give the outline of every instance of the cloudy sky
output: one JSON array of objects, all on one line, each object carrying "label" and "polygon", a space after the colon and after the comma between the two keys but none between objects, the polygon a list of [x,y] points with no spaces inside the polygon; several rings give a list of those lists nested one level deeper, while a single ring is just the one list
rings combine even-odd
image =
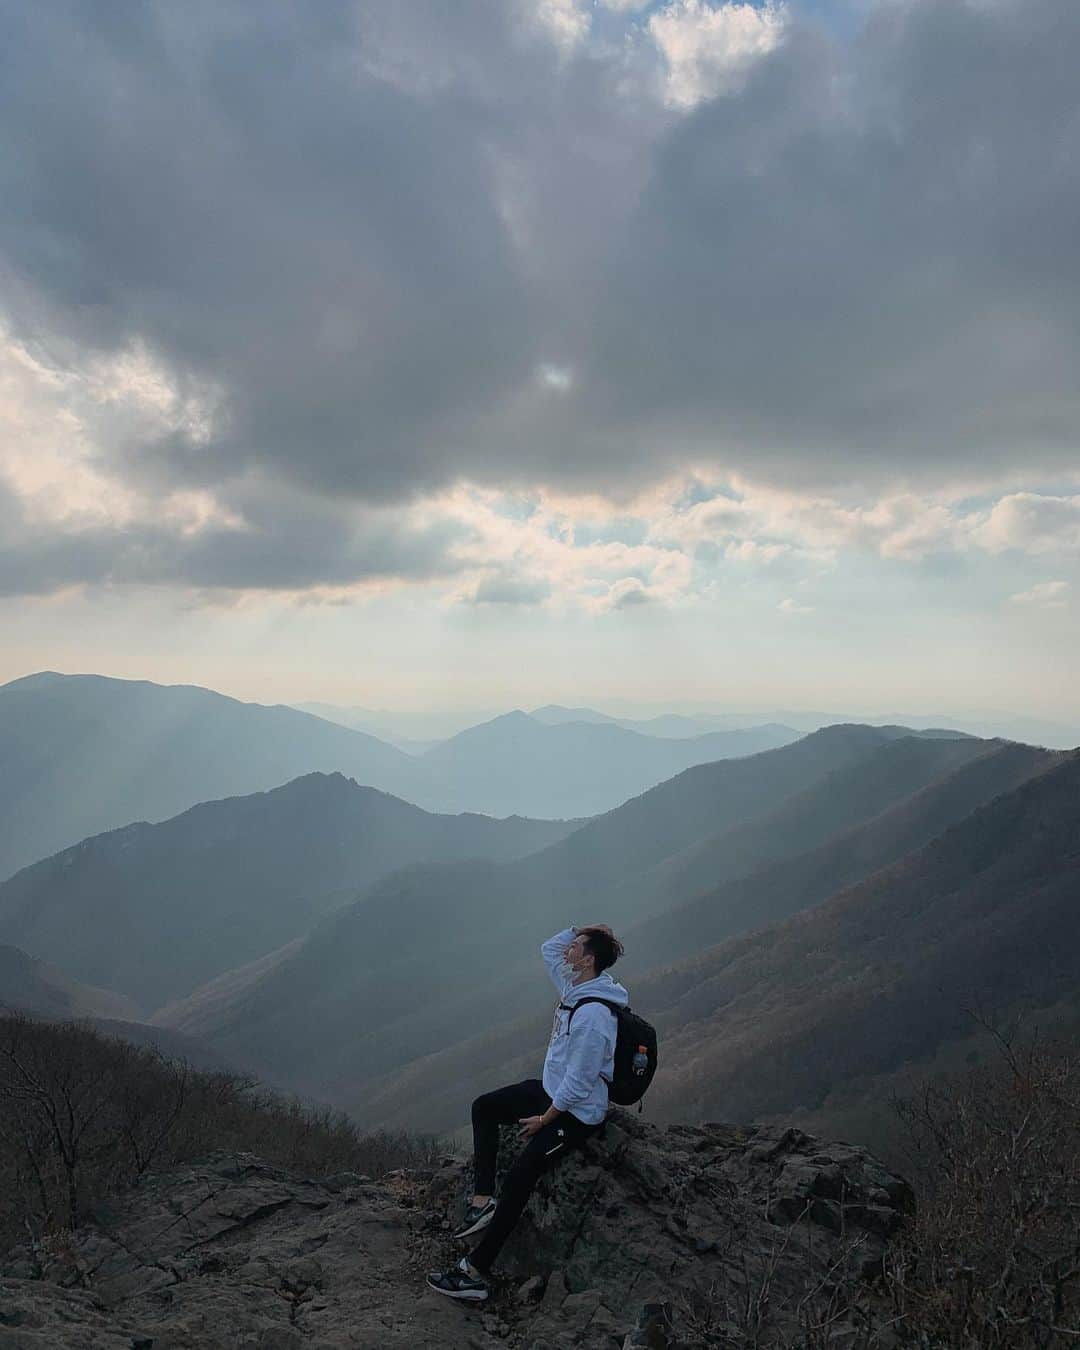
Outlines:
[{"label": "cloudy sky", "polygon": [[859,708],[1005,708],[1080,716],[1080,7],[1074,0],[801,0],[753,5],[702,0],[205,0],[0,2],[0,679],[47,668],[206,684],[243,697],[407,706],[625,700]]}]

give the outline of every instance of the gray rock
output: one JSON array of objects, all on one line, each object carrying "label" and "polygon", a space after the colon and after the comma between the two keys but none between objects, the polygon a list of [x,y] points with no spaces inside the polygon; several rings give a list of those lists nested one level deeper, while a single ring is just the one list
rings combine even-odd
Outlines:
[{"label": "gray rock", "polygon": [[304,1340],[299,1332],[291,1328],[269,1328],[261,1332],[257,1343],[259,1350],[303,1350]]},{"label": "gray rock", "polygon": [[[815,1140],[801,1131],[724,1125],[656,1128],[621,1112],[584,1148],[543,1179],[500,1260],[492,1299],[481,1309],[463,1307],[424,1289],[424,1272],[449,1265],[461,1253],[444,1228],[472,1184],[465,1158],[422,1173],[404,1173],[339,1189],[271,1167],[250,1156],[221,1156],[146,1180],[46,1267],[44,1280],[6,1275],[0,1297],[0,1350],[130,1350],[133,1341],[150,1339],[154,1350],[442,1350],[459,1346],[548,1350],[619,1350],[619,1346],[694,1346],[693,1329],[708,1322],[736,1346],[747,1329],[738,1321],[761,1280],[770,1282],[769,1319],[758,1341],[778,1345],[798,1334],[798,1303],[830,1274],[861,1291],[860,1279],[875,1270],[911,1199],[907,1185],[858,1148]],[[34,1269],[28,1253],[15,1252],[6,1269]],[[639,1321],[643,1305],[656,1303],[669,1310]]]},{"label": "gray rock", "polygon": [[593,1319],[593,1314],[599,1307],[603,1296],[599,1289],[584,1289],[579,1293],[568,1293],[559,1310],[559,1318],[575,1327],[583,1327]]},{"label": "gray rock", "polygon": [[519,1303],[528,1304],[538,1301],[543,1295],[545,1283],[543,1277],[538,1275],[533,1275],[524,1281],[518,1288],[516,1292],[516,1297]]},{"label": "gray rock", "polygon": [[546,1314],[550,1314],[560,1309],[566,1298],[568,1292],[565,1276],[561,1270],[553,1270],[548,1278],[541,1302],[541,1309]]},{"label": "gray rock", "polygon": [[600,1306],[602,1298],[602,1291],[598,1289],[593,1289],[574,1294],[570,1294],[563,1300],[560,1310],[563,1319],[573,1323],[583,1324],[589,1321]]}]

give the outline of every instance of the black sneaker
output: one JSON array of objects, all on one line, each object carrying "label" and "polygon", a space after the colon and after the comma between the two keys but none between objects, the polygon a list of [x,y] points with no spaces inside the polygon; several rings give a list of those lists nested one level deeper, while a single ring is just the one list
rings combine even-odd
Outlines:
[{"label": "black sneaker", "polygon": [[483,1229],[492,1221],[496,1208],[496,1203],[495,1199],[489,1199],[483,1206],[470,1205],[466,1210],[459,1228],[453,1235],[454,1239],[461,1239],[469,1237]]},{"label": "black sneaker", "polygon": [[485,1301],[489,1296],[489,1286],[483,1278],[473,1274],[468,1259],[463,1256],[451,1270],[443,1272],[430,1272],[427,1277],[427,1283],[434,1291],[455,1299],[471,1301]]}]

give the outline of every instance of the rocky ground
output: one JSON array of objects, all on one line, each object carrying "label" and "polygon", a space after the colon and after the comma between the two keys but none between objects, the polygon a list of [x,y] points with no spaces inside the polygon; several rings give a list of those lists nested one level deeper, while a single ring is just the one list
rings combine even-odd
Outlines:
[{"label": "rocky ground", "polygon": [[608,1350],[888,1344],[888,1332],[867,1333],[867,1317],[879,1318],[875,1280],[889,1238],[912,1203],[909,1188],[860,1148],[822,1142],[795,1130],[718,1125],[654,1127],[619,1111],[596,1139],[542,1182],[525,1217],[505,1250],[493,1296],[486,1305],[462,1305],[425,1290],[424,1272],[446,1265],[463,1250],[449,1239],[471,1181],[465,1159],[449,1158],[435,1171],[393,1173],[378,1179],[349,1175],[317,1180],[290,1175],[246,1155],[218,1156],[181,1171],[153,1177],[86,1229],[39,1252],[13,1252],[0,1267],[0,1350],[345,1350],[426,1350],[441,1347]]}]

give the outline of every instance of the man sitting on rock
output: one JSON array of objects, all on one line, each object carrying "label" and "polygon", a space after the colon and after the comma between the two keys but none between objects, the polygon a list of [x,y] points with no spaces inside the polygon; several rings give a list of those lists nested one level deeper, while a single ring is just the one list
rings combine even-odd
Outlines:
[{"label": "man sitting on rock", "polygon": [[[502,1246],[520,1216],[539,1177],[601,1126],[608,1110],[608,1083],[613,1075],[617,1017],[603,1003],[589,1002],[571,1014],[581,1000],[598,998],[621,1007],[629,1003],[627,990],[606,972],[624,952],[608,926],[597,924],[563,930],[542,944],[541,953],[560,996],[541,1080],[526,1080],[480,1096],[472,1104],[476,1190],[455,1238],[466,1239],[484,1230],[484,1236],[470,1254],[448,1271],[429,1274],[428,1283],[433,1290],[456,1299],[484,1301],[489,1295],[487,1276]],[[527,1142],[506,1177],[497,1203],[493,1197],[500,1125],[516,1122],[521,1126],[520,1137]]]}]

